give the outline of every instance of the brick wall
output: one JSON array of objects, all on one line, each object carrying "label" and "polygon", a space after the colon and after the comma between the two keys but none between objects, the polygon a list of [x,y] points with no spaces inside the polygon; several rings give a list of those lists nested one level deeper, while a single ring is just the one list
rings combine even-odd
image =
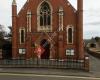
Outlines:
[{"label": "brick wall", "polygon": [[[64,39],[63,40],[61,44],[64,44],[61,46],[63,47],[59,46],[58,46],[60,43],[58,38],[59,34],[59,33],[56,34],[58,35],[54,38],[55,44],[54,44],[55,46],[55,53],[56,54],[52,53],[52,58],[57,58],[57,55],[61,56],[60,57],[60,59],[62,59],[66,58],[66,53],[65,55],[66,49],[73,48],[75,50],[75,54],[74,56],[75,58],[84,59],[83,46],[83,34],[82,27],[83,17],[82,13],[83,13],[81,9],[82,9],[81,5],[79,5],[78,5],[79,9],[79,11],[77,14],[77,10],[74,9],[67,0],[49,0],[51,1],[47,1],[52,5],[53,12],[52,16],[53,16],[52,22],[52,26],[53,30],[52,32],[56,31],[56,30],[59,26],[59,17],[57,12],[59,11],[59,7],[62,6],[64,10],[64,21],[63,26],[64,24],[64,30],[62,34],[60,34]],[[13,8],[13,12],[12,10],[13,15],[14,15],[12,19],[13,19],[13,33],[14,31],[13,36],[13,56],[14,58],[18,58],[19,52],[18,54],[18,49],[21,48],[26,48],[26,58],[30,58],[32,57],[33,49],[31,46],[31,45],[33,41],[35,42],[37,38],[42,34],[38,32],[37,31],[37,16],[38,18],[37,13],[37,9],[40,4],[43,0],[29,0],[29,2],[26,2],[24,6],[22,8],[18,14],[17,16],[16,13],[16,7],[14,4]],[[25,42],[26,40],[25,44],[20,44],[19,41],[19,29],[22,27],[24,27],[27,32],[27,12],[28,10],[32,12],[32,33],[26,33],[26,37],[27,35]],[[72,44],[67,44],[66,29],[66,28],[68,25],[72,25],[74,28],[74,43]],[[44,35],[43,35],[40,41],[44,38],[48,39],[48,36]],[[80,3],[82,4],[82,1],[84,0],[78,0],[78,4]],[[60,53],[58,54],[58,49],[62,50],[63,51],[59,51]],[[79,21],[81,22],[78,22]],[[35,32],[37,33],[34,33]],[[62,48],[64,49],[61,49]]]}]

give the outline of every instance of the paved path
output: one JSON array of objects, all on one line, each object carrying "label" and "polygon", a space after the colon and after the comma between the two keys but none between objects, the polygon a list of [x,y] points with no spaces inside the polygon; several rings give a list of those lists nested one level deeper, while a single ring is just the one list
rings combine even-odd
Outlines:
[{"label": "paved path", "polygon": [[94,74],[96,76],[97,74],[100,78],[100,59],[94,57],[90,55],[89,54],[90,58],[90,72]]},{"label": "paved path", "polygon": [[90,55],[90,70],[96,72],[100,72],[100,59],[94,57]]}]

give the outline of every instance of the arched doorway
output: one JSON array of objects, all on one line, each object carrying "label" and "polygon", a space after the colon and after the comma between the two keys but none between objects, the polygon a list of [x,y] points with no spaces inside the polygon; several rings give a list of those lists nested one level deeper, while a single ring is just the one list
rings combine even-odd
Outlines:
[{"label": "arched doorway", "polygon": [[40,44],[45,50],[43,54],[41,55],[41,59],[49,59],[50,53],[50,44],[46,39],[42,39],[44,40],[41,40]]}]

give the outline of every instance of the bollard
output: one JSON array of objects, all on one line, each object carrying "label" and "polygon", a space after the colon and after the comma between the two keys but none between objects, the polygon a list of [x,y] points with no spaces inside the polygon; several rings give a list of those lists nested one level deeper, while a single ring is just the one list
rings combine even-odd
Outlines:
[{"label": "bollard", "polygon": [[84,65],[85,72],[86,70],[88,73],[90,68],[89,63],[89,56],[86,56],[84,62],[85,60]]}]

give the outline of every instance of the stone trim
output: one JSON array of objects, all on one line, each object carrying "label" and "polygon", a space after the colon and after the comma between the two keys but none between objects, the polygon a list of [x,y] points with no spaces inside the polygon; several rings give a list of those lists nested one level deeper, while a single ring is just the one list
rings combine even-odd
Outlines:
[{"label": "stone trim", "polygon": [[63,31],[63,21],[64,11],[62,7],[60,7],[59,10],[59,31]]},{"label": "stone trim", "polygon": [[31,32],[31,22],[32,16],[31,11],[28,11],[27,14],[27,32]]}]

